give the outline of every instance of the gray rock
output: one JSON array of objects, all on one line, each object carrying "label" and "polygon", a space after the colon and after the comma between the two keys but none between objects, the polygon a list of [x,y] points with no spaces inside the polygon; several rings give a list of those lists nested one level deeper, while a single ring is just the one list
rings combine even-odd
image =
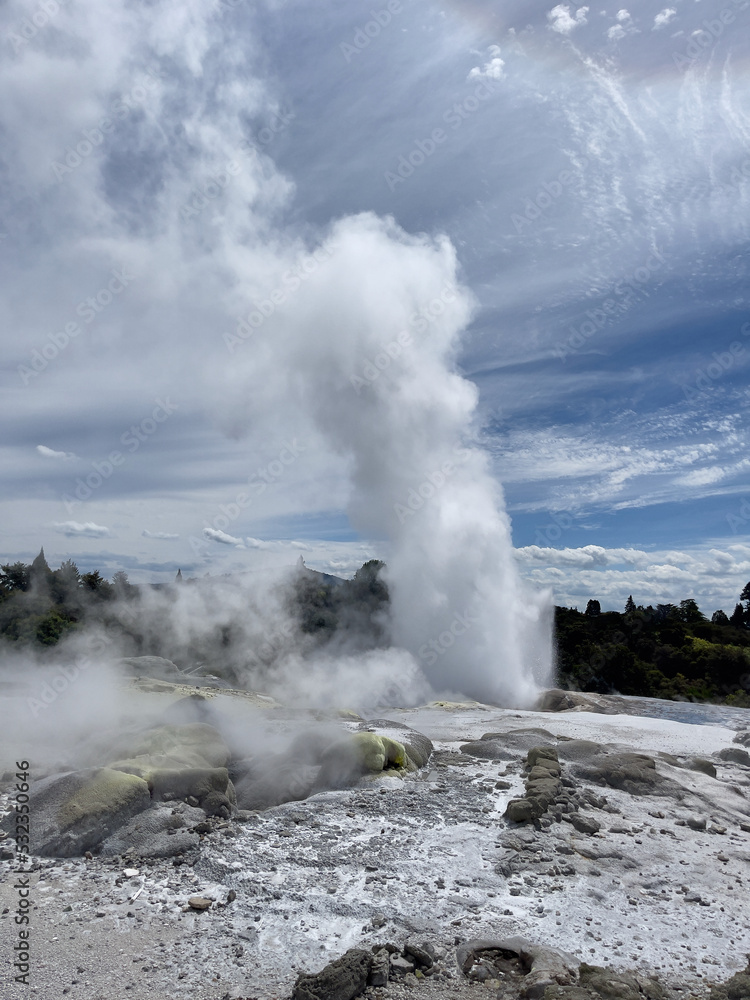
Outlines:
[{"label": "gray rock", "polygon": [[655,793],[669,782],[657,772],[655,762],[653,758],[643,754],[622,752],[600,755],[592,760],[591,764],[578,767],[577,774],[596,783],[624,790],[634,795]]},{"label": "gray rock", "polygon": [[733,742],[740,744],[744,746],[750,747],[750,730],[738,732],[733,738]]},{"label": "gray rock", "polygon": [[700,757],[691,757],[686,761],[684,766],[688,769],[704,773],[711,777],[716,777],[717,775],[716,767],[712,762]]},{"label": "gray rock", "polygon": [[709,1000],[750,1000],[750,956],[746,970],[737,973],[727,981],[723,983],[717,984],[712,987]]},{"label": "gray rock", "polygon": [[427,949],[429,945],[422,944],[412,941],[407,941],[404,946],[404,955],[411,958],[416,962],[417,966],[423,969],[432,967],[434,963],[433,956]]},{"label": "gray rock", "polygon": [[750,767],[750,753],[738,747],[728,747],[719,751],[718,755],[720,759]]},{"label": "gray rock", "polygon": [[575,813],[566,814],[563,818],[572,825],[578,832],[591,835],[597,833],[601,828],[600,823],[595,819],[586,815],[574,812]]},{"label": "gray rock", "polygon": [[371,967],[367,982],[367,986],[378,987],[383,986],[387,984],[389,979],[390,957],[387,949],[380,949],[373,954]]},{"label": "gray rock", "polygon": [[535,944],[521,937],[513,937],[501,939],[485,939],[471,940],[459,945],[456,954],[457,965],[464,975],[472,973],[474,979],[479,968],[494,968],[495,974],[505,978],[509,974],[520,977],[520,993],[532,1000],[539,1000],[551,985],[573,985],[576,981],[579,962],[573,955],[548,947]]},{"label": "gray rock", "polygon": [[158,804],[134,817],[123,827],[104,841],[100,850],[103,856],[121,855],[129,851],[142,858],[157,858],[170,857],[196,850],[200,843],[200,838],[191,828],[205,821],[205,813],[200,809],[181,804],[177,808],[163,804]]},{"label": "gray rock", "polygon": [[148,785],[141,778],[106,768],[91,768],[41,779],[33,785],[30,797],[30,811],[33,818],[30,846],[32,853],[48,856],[69,857],[83,854],[86,850],[96,850],[102,842],[136,815],[149,808],[151,803]]},{"label": "gray rock", "polygon": [[707,823],[705,817],[699,817],[691,816],[686,819],[687,826],[694,830],[705,830]]},{"label": "gray rock", "polygon": [[417,964],[409,958],[397,954],[393,954],[390,959],[390,966],[393,973],[400,975],[405,975],[408,973],[414,973]]},{"label": "gray rock", "polygon": [[292,1000],[351,1000],[361,994],[366,987],[373,962],[373,955],[361,949],[350,949],[340,958],[326,966],[320,973],[309,975],[301,974],[296,981],[292,993]]},{"label": "gray rock", "polygon": [[360,731],[367,731],[392,738],[403,744],[406,749],[410,763],[417,769],[424,767],[427,763],[433,751],[433,745],[431,740],[423,734],[403,724],[384,719],[374,719],[359,725]]}]

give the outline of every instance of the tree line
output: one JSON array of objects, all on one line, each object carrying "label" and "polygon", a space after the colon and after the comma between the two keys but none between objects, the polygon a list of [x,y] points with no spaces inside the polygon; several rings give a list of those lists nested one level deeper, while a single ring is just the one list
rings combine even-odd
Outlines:
[{"label": "tree line", "polygon": [[[589,600],[585,611],[564,607],[555,608],[555,631],[558,686],[582,691],[721,702],[750,708],[750,581],[730,615],[718,609],[709,621],[692,598],[675,604],[637,605],[630,595],[622,612],[602,612],[599,600]],[[82,573],[70,559],[52,571],[42,550],[30,565],[19,562],[0,566],[0,637],[14,644],[53,647],[69,633],[95,623],[121,627],[119,611],[125,602],[135,609],[143,587],[131,584],[125,572],[116,572],[110,582],[97,571]],[[309,570],[301,561],[289,588],[288,609],[301,633],[320,643],[345,641],[350,648],[370,648],[387,643],[388,590],[381,576],[384,564],[373,559],[361,567],[350,581]],[[184,581],[179,571],[173,584],[153,584],[145,586],[162,590],[196,583],[195,578]]]}]

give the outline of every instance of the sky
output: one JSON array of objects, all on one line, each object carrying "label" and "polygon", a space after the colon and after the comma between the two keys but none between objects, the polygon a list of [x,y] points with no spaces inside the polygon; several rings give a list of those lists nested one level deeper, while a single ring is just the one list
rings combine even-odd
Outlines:
[{"label": "sky", "polygon": [[[260,570],[303,557],[310,567],[348,576],[367,558],[390,555],[388,534],[360,510],[367,471],[349,446],[369,411],[356,408],[373,390],[384,393],[414,337],[435,337],[442,360],[472,388],[472,442],[485,450],[500,505],[508,510],[519,574],[562,604],[583,608],[590,597],[618,611],[630,593],[640,605],[696,599],[704,612],[731,611],[750,575],[748,236],[750,232],[750,0],[674,0],[674,6],[525,2],[155,0],[143,4],[116,0],[9,0],[0,11],[0,321],[1,325],[0,560],[30,560],[43,545],[50,566],[72,557],[82,570],[126,571],[134,582]],[[395,454],[412,425],[388,427]],[[383,331],[380,339],[357,332],[364,322]]]}]

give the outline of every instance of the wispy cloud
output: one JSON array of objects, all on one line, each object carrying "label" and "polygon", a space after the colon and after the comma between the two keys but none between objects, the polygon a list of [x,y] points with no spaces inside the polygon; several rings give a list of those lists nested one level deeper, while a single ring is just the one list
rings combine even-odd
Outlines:
[{"label": "wispy cloud", "polygon": [[55,460],[72,460],[78,458],[75,454],[71,452],[58,451],[43,445],[37,445],[36,450],[39,455],[45,458]]},{"label": "wispy cloud", "polygon": [[174,540],[180,538],[179,534],[164,532],[151,532],[146,529],[142,530],[142,536],[150,539],[165,540]]},{"label": "wispy cloud", "polygon": [[65,522],[55,523],[53,527],[56,531],[69,537],[80,537],[97,538],[112,537],[112,531],[107,527],[98,525],[93,522],[80,523],[75,521],[67,521]]}]

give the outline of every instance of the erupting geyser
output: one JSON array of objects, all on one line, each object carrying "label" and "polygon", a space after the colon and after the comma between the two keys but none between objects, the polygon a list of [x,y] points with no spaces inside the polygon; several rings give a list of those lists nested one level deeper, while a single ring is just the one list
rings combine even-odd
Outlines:
[{"label": "erupting geyser", "polygon": [[460,335],[471,315],[471,294],[459,283],[455,253],[449,240],[408,235],[391,220],[364,214],[340,220],[329,235],[330,261],[304,283],[273,328],[242,373],[243,407],[257,429],[282,400],[297,408],[296,419],[320,430],[327,446],[348,460],[351,490],[347,509],[352,524],[366,536],[386,540],[387,579],[391,592],[391,633],[394,644],[410,651],[435,691],[453,691],[495,703],[527,708],[551,674],[551,596],[532,592],[517,573],[501,490],[489,473],[486,454],[474,443],[477,388],[453,370]]}]

